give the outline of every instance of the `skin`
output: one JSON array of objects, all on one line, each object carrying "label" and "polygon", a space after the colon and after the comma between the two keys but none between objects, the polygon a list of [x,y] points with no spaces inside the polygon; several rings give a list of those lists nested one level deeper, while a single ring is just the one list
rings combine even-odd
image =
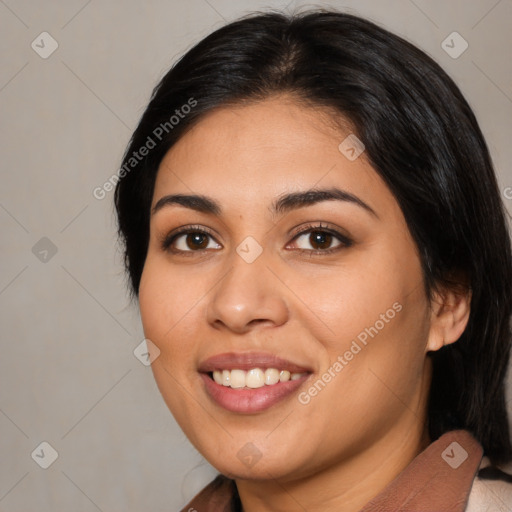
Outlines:
[{"label": "skin", "polygon": [[[151,367],[165,402],[189,439],[215,468],[235,479],[245,511],[356,511],[388,485],[429,442],[425,427],[431,367],[427,352],[457,340],[465,328],[469,313],[469,298],[441,289],[430,305],[425,295],[418,251],[395,198],[363,155],[351,162],[337,147],[351,131],[334,125],[326,111],[304,106],[292,97],[281,95],[258,102],[212,111],[172,147],[159,166],[152,206],[167,194],[203,194],[220,203],[221,215],[198,212],[180,205],[167,205],[151,216],[149,247],[139,290],[140,309],[145,335],[161,350]],[[263,412],[241,415],[223,409],[210,399],[198,371],[199,363],[219,353],[265,351],[313,369],[313,373],[295,394]],[[306,406],[297,401],[298,392],[305,391],[347,350],[358,334],[374,324],[397,302],[403,307]],[[330,200],[272,216],[270,205],[277,197],[288,193],[336,186],[356,196],[372,208],[375,215],[354,203]],[[340,246],[336,238],[320,247],[308,232],[294,239],[299,227],[321,223],[352,239],[352,245],[331,253],[311,254],[315,250]],[[160,241],[174,229],[191,224],[211,229],[214,236],[202,239],[204,250],[186,244],[186,234],[175,241],[174,248],[189,252],[164,251]],[[264,249],[252,264],[240,257],[235,248],[249,235]],[[262,458],[249,468],[236,455],[249,441],[257,447]]]}]

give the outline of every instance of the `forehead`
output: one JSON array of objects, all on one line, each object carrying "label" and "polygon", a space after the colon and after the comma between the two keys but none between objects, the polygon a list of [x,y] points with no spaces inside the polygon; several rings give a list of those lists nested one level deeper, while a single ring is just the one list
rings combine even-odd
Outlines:
[{"label": "forehead", "polygon": [[240,202],[263,205],[280,193],[328,187],[338,187],[354,194],[374,197],[373,201],[394,200],[380,177],[366,160],[364,151],[355,161],[346,157],[344,141],[351,135],[349,123],[335,124],[331,115],[325,109],[308,107],[286,97],[277,97],[250,104],[219,108],[207,114],[173,146],[161,162],[155,186],[154,203],[164,194],[174,193],[214,195],[221,203]]}]

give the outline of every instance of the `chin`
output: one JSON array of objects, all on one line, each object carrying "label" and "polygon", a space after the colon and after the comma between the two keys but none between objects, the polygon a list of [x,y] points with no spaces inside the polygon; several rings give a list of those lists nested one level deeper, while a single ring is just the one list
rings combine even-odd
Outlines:
[{"label": "chin", "polygon": [[[208,453],[209,450],[199,450],[208,461],[212,465],[221,473],[233,479],[263,480],[287,478],[293,474],[302,473],[307,465],[307,461],[311,459],[307,454],[299,455],[296,450],[284,449],[280,443],[281,450],[278,446],[270,446],[266,448],[260,448],[254,443],[245,439],[241,442],[235,441],[228,446],[223,446],[221,453],[217,451]],[[219,449],[215,447],[211,451]],[[288,447],[293,446],[288,443]]]}]

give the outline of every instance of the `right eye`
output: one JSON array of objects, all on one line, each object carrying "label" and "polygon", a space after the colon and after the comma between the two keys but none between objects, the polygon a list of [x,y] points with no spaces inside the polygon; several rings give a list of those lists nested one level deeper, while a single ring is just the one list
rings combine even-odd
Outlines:
[{"label": "right eye", "polygon": [[222,247],[217,243],[209,232],[201,228],[188,228],[184,228],[177,232],[172,233],[166,237],[162,244],[163,250],[174,252],[197,252],[208,249],[217,249]]}]

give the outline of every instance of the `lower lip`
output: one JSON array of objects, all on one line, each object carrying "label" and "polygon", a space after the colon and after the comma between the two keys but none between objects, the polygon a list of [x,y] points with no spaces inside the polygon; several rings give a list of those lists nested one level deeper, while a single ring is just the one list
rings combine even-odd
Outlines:
[{"label": "lower lip", "polygon": [[239,413],[254,413],[266,410],[281,401],[293,394],[309,376],[309,374],[302,377],[296,380],[292,380],[254,389],[235,389],[225,386],[217,384],[208,374],[200,373],[201,377],[205,383],[207,392],[212,399],[220,406],[229,411]]}]

